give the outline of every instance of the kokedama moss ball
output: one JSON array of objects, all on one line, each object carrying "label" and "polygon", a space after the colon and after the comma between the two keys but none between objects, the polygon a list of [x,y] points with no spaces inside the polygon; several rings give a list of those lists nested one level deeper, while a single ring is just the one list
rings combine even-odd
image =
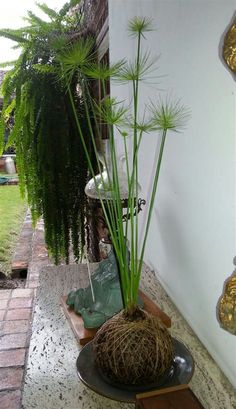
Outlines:
[{"label": "kokedama moss ball", "polygon": [[104,376],[112,381],[124,384],[135,385],[157,381],[170,367],[173,359],[173,347],[171,337],[167,329],[159,319],[138,308],[131,314],[123,311],[111,318],[100,328],[95,337],[93,343],[93,349],[95,356],[95,363]]}]

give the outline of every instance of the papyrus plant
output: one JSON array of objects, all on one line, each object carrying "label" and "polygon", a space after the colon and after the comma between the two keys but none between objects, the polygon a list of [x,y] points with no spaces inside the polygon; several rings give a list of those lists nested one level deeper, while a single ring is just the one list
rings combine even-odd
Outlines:
[{"label": "papyrus plant", "polygon": [[[156,61],[152,59],[150,53],[142,50],[142,43],[145,39],[145,33],[151,30],[150,19],[137,17],[130,21],[128,29],[135,43],[136,51],[136,56],[133,62],[123,60],[111,66],[107,66],[103,64],[87,63],[87,57],[92,51],[90,40],[81,40],[61,53],[59,59],[61,66],[62,77],[65,82],[70,98],[77,124],[79,136],[82,142],[91,173],[94,179],[101,205],[115,251],[119,269],[121,287],[125,309],[132,311],[137,304],[138,292],[145,249],[154,206],[166,138],[169,131],[179,131],[184,124],[188,114],[179,102],[171,102],[169,98],[163,101],[159,97],[157,102],[149,102],[145,109],[145,113],[140,114],[139,106],[141,97],[140,83],[153,77]],[[99,133],[99,121],[107,125],[110,144],[109,156],[104,158],[111,166],[109,176],[109,186],[104,182],[105,197],[101,195],[87,148],[84,135],[74,101],[74,96],[71,90],[70,80],[76,72],[78,77],[79,91],[83,96],[88,127],[93,141],[96,154],[98,169],[102,172],[97,145],[95,139]],[[139,194],[139,169],[140,147],[142,139],[150,132],[157,132],[158,159],[156,164],[150,197],[148,201],[144,233],[140,244],[140,219],[137,209],[137,201]],[[112,80],[120,83],[120,86],[132,86],[132,98],[127,105],[107,95],[100,103],[93,100],[90,90],[90,83],[95,80],[99,80],[105,93],[107,80]],[[119,153],[117,149],[117,138],[122,140],[128,191],[128,216],[124,222],[121,195],[121,189],[119,175]],[[127,257],[127,238],[129,243],[130,257]],[[89,112],[93,113],[93,126],[91,120]]]}]

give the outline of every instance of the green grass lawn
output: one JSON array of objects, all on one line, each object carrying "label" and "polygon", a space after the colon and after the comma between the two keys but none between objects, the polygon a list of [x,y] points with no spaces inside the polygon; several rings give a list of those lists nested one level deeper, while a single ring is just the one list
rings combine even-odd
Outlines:
[{"label": "green grass lawn", "polygon": [[19,189],[18,185],[0,186],[0,271],[1,271],[9,276],[10,271],[10,267],[12,254],[17,241],[18,236],[22,226],[23,220],[24,220],[27,208],[26,201],[21,198]]}]

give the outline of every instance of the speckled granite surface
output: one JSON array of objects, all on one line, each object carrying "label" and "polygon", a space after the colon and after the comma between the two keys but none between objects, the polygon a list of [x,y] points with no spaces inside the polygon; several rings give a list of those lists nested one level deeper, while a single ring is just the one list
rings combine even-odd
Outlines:
[{"label": "speckled granite surface", "polygon": [[[23,396],[22,409],[132,409],[134,405],[112,401],[93,392],[79,381],[76,371],[75,363],[80,348],[76,341],[60,307],[59,302],[61,295],[67,294],[72,288],[87,285],[87,272],[86,265],[72,266],[48,267],[40,273],[40,286],[37,293],[31,340]],[[144,270],[141,287],[172,319],[172,335],[183,342],[191,352],[195,360],[195,372],[190,384],[191,388],[203,404],[206,409],[236,409],[236,392],[224,376],[187,324],[183,319],[159,284],[155,274],[146,267]]]}]

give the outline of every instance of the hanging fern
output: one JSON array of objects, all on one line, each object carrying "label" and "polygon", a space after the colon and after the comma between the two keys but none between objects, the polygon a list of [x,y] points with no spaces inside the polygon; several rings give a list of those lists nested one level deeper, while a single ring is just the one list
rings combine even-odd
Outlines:
[{"label": "hanging fern", "polygon": [[[27,22],[27,27],[16,30],[1,30],[0,34],[17,42],[22,48],[22,53],[4,79],[1,89],[3,97],[3,106],[0,122],[0,147],[3,142],[4,130],[9,116],[14,114],[14,123],[11,129],[8,142],[16,145],[17,164],[22,194],[26,191],[34,223],[43,215],[45,226],[45,238],[48,248],[57,264],[62,258],[68,262],[71,240],[73,247],[73,252],[76,259],[81,257],[85,241],[85,217],[87,204],[84,189],[89,177],[87,163],[78,133],[68,94],[65,90],[65,86],[59,78],[60,66],[57,60],[57,53],[70,44],[72,38],[77,32],[78,28],[74,26],[73,18],[68,20],[67,12],[70,6],[78,2],[72,1],[64,6],[58,14],[44,4],[39,5],[40,9],[46,13],[51,21],[47,22],[28,11]],[[78,82],[74,79],[71,84],[71,91],[74,96],[79,115],[83,120],[83,97],[77,95],[76,87]],[[88,138],[86,142],[89,150],[93,156],[89,134],[86,130],[86,122],[81,121]]]}]

